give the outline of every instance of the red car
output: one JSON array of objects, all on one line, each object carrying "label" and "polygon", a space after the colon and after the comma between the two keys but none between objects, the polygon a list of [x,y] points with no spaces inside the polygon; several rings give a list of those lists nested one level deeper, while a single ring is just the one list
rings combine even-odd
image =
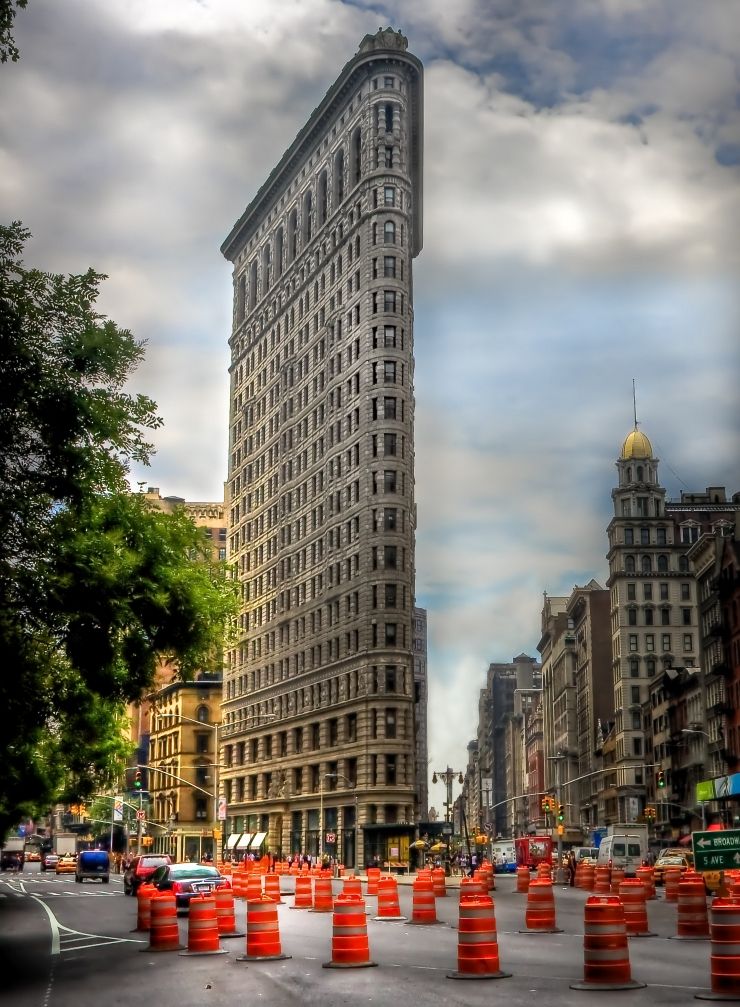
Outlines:
[{"label": "red car", "polygon": [[134,857],[130,865],[124,872],[123,881],[125,895],[135,896],[138,888],[141,884],[151,879],[157,868],[168,865],[172,862],[169,854],[145,854]]}]

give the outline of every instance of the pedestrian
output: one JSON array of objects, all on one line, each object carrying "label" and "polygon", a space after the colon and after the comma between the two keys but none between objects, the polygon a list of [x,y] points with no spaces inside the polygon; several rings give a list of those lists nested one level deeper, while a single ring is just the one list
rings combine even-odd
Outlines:
[{"label": "pedestrian", "polygon": [[576,869],[576,860],[575,855],[572,850],[568,855],[567,860],[567,867],[569,875],[569,881],[570,887],[575,887]]}]

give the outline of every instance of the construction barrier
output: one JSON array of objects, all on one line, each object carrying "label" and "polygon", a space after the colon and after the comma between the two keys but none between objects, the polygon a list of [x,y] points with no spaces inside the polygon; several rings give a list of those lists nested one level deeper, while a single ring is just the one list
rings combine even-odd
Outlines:
[{"label": "construction barrier", "polygon": [[735,1000],[740,999],[740,897],[720,897],[714,899],[710,908],[710,925],[711,947],[710,965],[711,971],[711,992],[695,994],[696,999],[712,999]]},{"label": "construction barrier", "polygon": [[297,876],[295,879],[295,886],[294,905],[290,908],[297,909],[311,909],[313,902],[313,884],[311,876]]},{"label": "construction barrier", "polygon": [[667,867],[664,871],[663,878],[665,901],[674,903],[678,903],[678,891],[682,873],[680,867]]},{"label": "construction barrier", "polygon": [[611,872],[611,868],[607,865],[597,865],[595,869],[594,893],[598,895],[609,895],[611,884],[610,880]]},{"label": "construction barrier", "polygon": [[499,957],[493,899],[488,895],[467,895],[461,899],[459,910],[457,972],[446,973],[448,978],[461,979],[492,979],[508,977],[512,974],[501,971]]},{"label": "construction barrier", "polygon": [[436,902],[431,877],[427,871],[427,877],[423,877],[421,873],[417,874],[413,884],[412,893],[412,924],[433,924],[437,922],[436,911]]},{"label": "construction barrier", "polygon": [[[378,883],[381,876],[381,872],[380,868],[370,867],[367,870],[367,896],[378,896]],[[339,874],[340,878],[343,874]]]},{"label": "construction barrier", "polygon": [[537,865],[537,878],[540,879],[548,879],[548,880],[552,878],[552,865],[544,861]]},{"label": "construction barrier", "polygon": [[708,940],[710,936],[710,931],[705,888],[703,877],[696,875],[691,876],[687,873],[680,882],[678,887],[677,930],[676,939],[683,940]]},{"label": "construction barrier", "polygon": [[220,948],[215,896],[211,895],[195,896],[189,901],[188,926],[188,941],[187,950],[179,952],[182,956],[193,955],[204,955],[225,954],[229,952]]},{"label": "construction barrier", "polygon": [[495,890],[495,874],[493,865],[489,861],[484,861],[479,870],[481,877],[485,885],[484,892],[489,893]]},{"label": "construction barrier", "polygon": [[273,898],[267,895],[263,895],[259,899],[247,902],[247,923],[246,954],[237,957],[237,961],[283,960],[292,957],[282,953],[278,922],[278,914],[277,905]]},{"label": "construction barrier", "polygon": [[374,919],[378,921],[404,921],[408,918],[401,915],[399,902],[397,881],[395,877],[390,875],[382,875],[378,882],[378,914]]},{"label": "construction barrier", "polygon": [[584,978],[582,982],[570,984],[570,988],[576,990],[613,990],[643,988],[646,984],[631,979],[628,940],[626,930],[623,905],[617,896],[588,896],[585,904],[584,925]]},{"label": "construction barrier", "polygon": [[613,867],[611,871],[610,882],[610,894],[615,895],[620,895],[620,886],[626,875],[624,868],[617,867]]},{"label": "construction barrier", "polygon": [[157,894],[157,889],[146,881],[137,888],[137,926],[130,932],[149,932],[151,916],[150,910],[151,898]]},{"label": "construction barrier", "polygon": [[220,938],[230,938],[243,937],[244,933],[237,930],[235,915],[235,904],[233,892],[227,885],[214,889],[218,930]]},{"label": "construction barrier", "polygon": [[546,878],[536,878],[531,880],[529,887],[525,915],[526,932],[562,933],[562,929],[556,928],[555,905],[552,881]]},{"label": "construction barrier", "polygon": [[270,898],[276,903],[282,903],[280,887],[280,878],[275,872],[268,872],[264,878],[264,895]]},{"label": "construction barrier", "polygon": [[343,880],[342,895],[356,895],[362,897],[362,883],[360,878],[355,875],[349,875]]},{"label": "construction barrier", "polygon": [[656,900],[656,890],[654,872],[653,868],[649,866],[642,866],[636,870],[636,878],[641,881],[646,891],[646,900]]},{"label": "construction barrier", "polygon": [[574,888],[584,889],[584,870],[586,866],[585,862],[579,860],[576,865]]},{"label": "construction barrier", "polygon": [[314,887],[314,892],[312,912],[331,912],[333,905],[333,898],[331,878],[320,876],[316,876],[313,881]]},{"label": "construction barrier", "polygon": [[462,877],[460,881],[460,899],[466,895],[482,895],[487,893],[484,890],[482,880],[478,877]]},{"label": "construction barrier", "polygon": [[253,870],[248,875],[246,879],[245,891],[243,897],[248,901],[256,901],[260,899],[263,893],[262,882],[262,877],[258,870]]},{"label": "construction barrier", "polygon": [[446,897],[446,880],[444,868],[436,868],[431,871],[432,885],[435,897]]},{"label": "construction barrier", "polygon": [[516,893],[527,893],[530,881],[530,873],[529,868],[525,865],[519,865],[516,870]]},{"label": "construction barrier", "polygon": [[323,964],[323,968],[347,968],[370,967],[377,965],[370,958],[364,900],[360,895],[341,895],[337,897],[334,903],[332,947],[332,961]]},{"label": "construction barrier", "polygon": [[168,951],[178,951],[182,949],[179,939],[179,931],[177,918],[176,896],[170,892],[161,892],[151,897],[150,912],[151,917],[150,928],[150,940],[149,947],[140,950],[153,952]]},{"label": "construction barrier", "polygon": [[583,866],[583,884],[582,886],[585,891],[593,891],[595,887],[595,878],[596,864],[590,863]]},{"label": "construction barrier", "polygon": [[238,868],[232,872],[232,886],[235,898],[246,898],[247,882],[248,875],[246,871],[240,868]]},{"label": "construction barrier", "polygon": [[629,936],[637,937],[656,936],[649,928],[646,901],[646,892],[644,884],[637,878],[624,878],[620,884],[618,894],[623,904],[626,931]]}]

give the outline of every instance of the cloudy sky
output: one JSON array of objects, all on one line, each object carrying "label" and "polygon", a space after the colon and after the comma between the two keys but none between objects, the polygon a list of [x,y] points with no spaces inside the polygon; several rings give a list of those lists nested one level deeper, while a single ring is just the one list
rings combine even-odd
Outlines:
[{"label": "cloudy sky", "polygon": [[[712,484],[740,491],[738,280],[740,220],[740,6],[733,0],[401,0],[396,4],[343,0],[31,0],[15,21],[22,62],[0,66],[0,204],[3,220],[21,218],[34,234],[27,262],[66,273],[92,266],[108,274],[101,309],[149,343],[134,387],[155,397],[165,421],[151,470],[133,474],[167,493],[194,499],[217,499],[225,477],[231,278],[218,246],[366,33],[387,25],[402,29],[425,66],[425,247],[415,266],[418,541],[417,602],[430,611],[430,768],[464,768],[487,664],[537,650],[542,597],[606,575],[606,537],[618,449],[632,426],[632,378],[637,380],[638,416],[661,461],[661,479],[671,495]],[[440,807],[443,788],[432,788],[431,800]]]}]

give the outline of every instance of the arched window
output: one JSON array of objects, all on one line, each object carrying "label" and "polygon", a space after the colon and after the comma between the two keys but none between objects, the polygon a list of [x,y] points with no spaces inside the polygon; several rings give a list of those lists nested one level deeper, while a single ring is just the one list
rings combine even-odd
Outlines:
[{"label": "arched window", "polygon": [[284,230],[282,226],[278,230],[276,236],[275,274],[278,278],[282,275],[283,269],[284,243]]},{"label": "arched window", "polygon": [[256,305],[257,299],[257,260],[255,259],[250,263],[249,274],[249,311],[253,310]]},{"label": "arched window", "polygon": [[297,211],[295,207],[289,212],[288,223],[288,261],[294,261],[297,254]]},{"label": "arched window", "polygon": [[268,240],[263,249],[262,258],[262,280],[263,296],[267,293],[271,284],[271,247]]},{"label": "arched window", "polygon": [[328,212],[328,183],[326,170],[323,170],[319,176],[318,189],[318,219],[319,225],[323,225],[326,221]]},{"label": "arched window", "polygon": [[392,103],[386,103],[383,110],[384,120],[384,124],[386,133],[391,133],[393,130],[394,107]]},{"label": "arched window", "polygon": [[644,471],[642,466],[638,466],[637,469],[637,481],[639,482],[643,482],[644,480]]},{"label": "arched window", "polygon": [[689,561],[687,556],[681,555],[679,558],[679,568],[680,572],[689,572]]},{"label": "arched window", "polygon": [[628,573],[635,573],[635,560],[634,556],[629,555],[625,557],[625,571]]},{"label": "arched window", "polygon": [[312,192],[309,188],[303,196],[302,221],[302,234],[305,245],[312,239],[312,229],[313,197]]},{"label": "arched window", "polygon": [[344,200],[344,152],[342,147],[336,153],[334,158],[333,179],[333,209],[336,210]]},{"label": "arched window", "polygon": [[384,242],[387,244],[395,244],[396,236],[396,229],[394,221],[389,221],[384,222]]},{"label": "arched window", "polygon": [[350,153],[351,163],[350,167],[351,175],[351,185],[354,186],[359,183],[361,176],[361,130],[358,126],[353,133],[351,139]]},{"label": "arched window", "polygon": [[641,559],[641,573],[650,573],[652,569],[651,556],[643,556]]},{"label": "arched window", "polygon": [[204,705],[200,705],[197,709],[196,714],[196,719],[201,723],[209,723],[209,712],[208,707]]},{"label": "arched window", "polygon": [[240,324],[244,320],[246,305],[246,275],[241,275],[238,280],[237,293],[237,324]]},{"label": "arched window", "polygon": [[657,559],[657,568],[658,572],[668,572],[669,566],[668,562],[668,558],[665,554],[660,554]]}]

